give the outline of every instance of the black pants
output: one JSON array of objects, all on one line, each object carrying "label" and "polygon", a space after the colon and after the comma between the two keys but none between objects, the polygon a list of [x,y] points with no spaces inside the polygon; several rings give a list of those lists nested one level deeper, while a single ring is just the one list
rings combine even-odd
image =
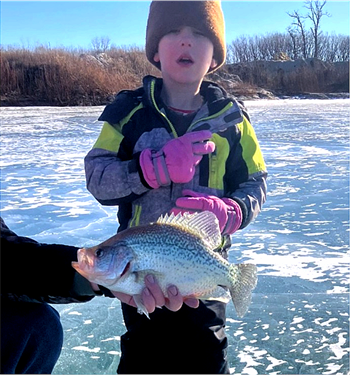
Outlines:
[{"label": "black pants", "polygon": [[58,312],[50,306],[44,303],[16,302],[10,301],[6,299],[1,299],[1,374],[47,374],[51,373],[60,355],[63,341],[63,331]]},{"label": "black pants", "polygon": [[204,374],[229,373],[226,356],[227,348],[227,340],[224,330],[225,318],[225,304],[215,301],[205,301],[195,310],[185,305],[177,312],[172,312],[165,308],[157,310],[150,315],[150,320],[143,315],[138,314],[135,308],[122,304],[124,319],[128,332],[121,337],[121,358],[118,370],[119,374],[133,373],[138,374],[156,373],[169,374],[175,373],[182,374]]}]

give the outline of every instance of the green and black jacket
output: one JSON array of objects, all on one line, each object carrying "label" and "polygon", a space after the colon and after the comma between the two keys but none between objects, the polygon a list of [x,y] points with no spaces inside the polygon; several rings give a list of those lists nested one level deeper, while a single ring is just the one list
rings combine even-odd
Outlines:
[{"label": "green and black jacket", "polygon": [[119,231],[131,226],[146,224],[156,221],[159,216],[168,212],[175,206],[176,199],[182,196],[182,190],[187,189],[223,197],[229,197],[238,202],[242,210],[243,218],[241,229],[245,227],[257,216],[266,198],[266,180],[267,174],[264,160],[254,130],[242,106],[225,92],[222,88],[214,83],[206,81],[202,83],[201,94],[204,99],[204,104],[197,113],[187,131],[210,130],[213,134],[211,139],[216,145],[215,151],[209,155],[205,155],[197,167],[194,178],[187,184],[175,184],[157,189],[151,189],[143,178],[139,162],[139,155],[146,147],[158,151],[167,141],[178,136],[177,131],[162,108],[160,96],[163,79],[147,76],[143,79],[143,87],[133,91],[124,90],[117,95],[115,101],[106,107],[99,119],[105,123],[95,144],[85,158],[85,167],[87,188],[102,205],[118,205]]}]

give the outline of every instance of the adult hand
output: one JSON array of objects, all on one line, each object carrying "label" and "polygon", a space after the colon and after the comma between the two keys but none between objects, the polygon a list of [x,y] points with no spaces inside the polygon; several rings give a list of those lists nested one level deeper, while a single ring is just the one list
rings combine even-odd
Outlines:
[{"label": "adult hand", "polygon": [[[145,278],[145,287],[142,292],[141,297],[143,303],[148,313],[154,312],[155,308],[158,307],[160,308],[164,306],[172,311],[178,311],[182,306],[184,302],[187,305],[192,308],[197,308],[199,305],[199,300],[193,297],[189,296],[183,297],[179,292],[176,286],[170,285],[167,290],[168,294],[168,297],[165,297],[158,283],[153,275],[147,275]],[[124,293],[111,291],[115,297],[116,297],[122,302],[132,306],[137,307],[135,302],[133,296]]]}]

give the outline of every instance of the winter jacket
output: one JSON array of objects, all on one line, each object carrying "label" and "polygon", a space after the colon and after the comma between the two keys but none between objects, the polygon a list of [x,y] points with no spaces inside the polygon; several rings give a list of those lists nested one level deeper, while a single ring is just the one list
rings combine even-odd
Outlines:
[{"label": "winter jacket", "polygon": [[101,132],[96,142],[85,158],[85,167],[87,188],[102,205],[118,205],[119,230],[156,221],[159,216],[168,212],[175,206],[176,199],[182,196],[183,189],[190,189],[195,191],[233,199],[240,205],[243,215],[241,229],[247,226],[259,213],[266,196],[266,180],[267,174],[264,160],[254,130],[243,107],[223,89],[215,83],[207,81],[202,82],[200,93],[204,99],[204,103],[194,118],[187,131],[211,130],[212,134],[211,140],[217,145],[213,154],[205,155],[197,167],[194,177],[189,183],[181,184],[172,183],[171,185],[153,189],[144,180],[138,158],[142,150],[149,148],[158,151],[170,140],[178,136],[174,126],[166,115],[160,97],[163,79],[147,76],[143,79],[143,87],[133,91],[125,90],[119,93],[113,103],[107,105],[99,119],[104,122]]},{"label": "winter jacket", "polygon": [[14,301],[60,303],[85,302],[90,301],[93,297],[103,293],[95,293],[91,287],[90,282],[76,272],[71,265],[71,261],[77,261],[77,252],[78,248],[71,246],[56,244],[45,244],[39,243],[31,238],[19,236],[8,228],[2,218],[0,218],[1,240],[1,298],[10,299]]}]

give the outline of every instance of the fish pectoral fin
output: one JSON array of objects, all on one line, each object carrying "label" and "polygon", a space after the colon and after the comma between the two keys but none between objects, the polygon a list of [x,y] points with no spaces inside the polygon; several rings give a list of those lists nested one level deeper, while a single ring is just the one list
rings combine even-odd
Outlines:
[{"label": "fish pectoral fin", "polygon": [[150,319],[149,314],[145,306],[142,301],[141,296],[142,295],[133,295],[134,300],[137,307],[137,312],[140,314],[144,314],[146,315],[148,319]]},{"label": "fish pectoral fin", "polygon": [[219,301],[224,303],[228,303],[231,299],[231,296],[229,290],[226,288],[221,286],[217,286],[216,288],[203,295],[202,295],[198,298],[205,300],[214,300]]},{"label": "fish pectoral fin", "polygon": [[143,283],[146,276],[152,274],[157,280],[158,281],[162,280],[164,278],[164,274],[160,272],[150,269],[146,269],[144,270],[140,270],[134,271],[135,277],[135,281],[138,283]]}]

